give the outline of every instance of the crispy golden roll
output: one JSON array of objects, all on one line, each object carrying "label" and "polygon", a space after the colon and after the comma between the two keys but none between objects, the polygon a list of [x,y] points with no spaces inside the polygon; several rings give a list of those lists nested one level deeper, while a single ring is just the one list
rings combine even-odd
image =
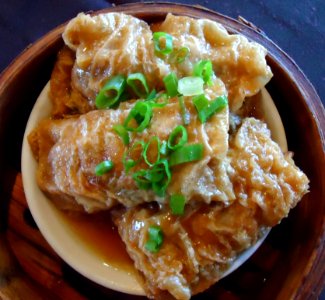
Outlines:
[{"label": "crispy golden roll", "polygon": [[72,75],[75,87],[87,98],[94,100],[96,95],[109,77],[114,75],[121,74],[126,75],[130,73],[139,72],[144,73],[151,87],[154,86],[156,80],[163,77],[159,74],[160,70],[159,64],[165,65],[163,61],[158,59],[154,54],[152,38],[152,33],[148,24],[143,21],[131,16],[119,13],[102,14],[97,16],[91,16],[81,13],[68,24],[63,34],[63,38],[67,46],[71,49],[76,52],[76,60],[73,69]]},{"label": "crispy golden roll", "polygon": [[[154,209],[138,207],[130,209],[125,212],[116,212],[114,220],[117,225],[121,237],[127,247],[127,251],[134,262],[136,267],[144,277],[144,286],[147,294],[150,298],[167,299],[171,294],[174,299],[184,300],[206,289],[219,279],[228,266],[235,258],[237,253],[249,247],[257,240],[259,232],[258,225],[254,217],[253,211],[245,208],[238,203],[236,203],[228,207],[224,208],[218,205],[201,205],[197,207],[188,207],[184,215],[179,219],[172,215],[169,210],[162,210],[158,212]],[[164,233],[164,242],[158,253],[152,253],[146,249],[147,233],[150,226],[158,224]]]},{"label": "crispy golden roll", "polygon": [[76,60],[73,68],[72,75],[74,86],[87,98],[94,101],[96,95],[109,77],[119,74],[127,75],[136,72],[141,72],[146,76],[148,83],[151,88],[161,89],[164,76],[173,71],[180,77],[191,76],[194,64],[203,59],[211,59],[216,77],[220,77],[225,84],[229,95],[230,110],[237,111],[241,106],[245,97],[254,95],[271,79],[272,73],[265,60],[266,49],[257,43],[251,42],[241,35],[230,35],[222,25],[204,19],[198,20],[187,17],[180,17],[169,14],[161,25],[152,26],[153,31],[162,31],[173,35],[175,50],[186,46],[190,51],[189,57],[183,63],[178,63],[172,59],[163,59],[154,53],[153,35],[148,24],[134,17],[118,13],[111,13],[92,17],[81,13],[68,24],[63,35],[66,45],[76,52]]},{"label": "crispy golden roll", "polygon": [[71,74],[75,59],[75,53],[67,47],[65,47],[60,50],[57,57],[57,60],[51,75],[50,86],[50,97],[53,105],[52,112],[52,116],[55,118],[60,118],[71,115],[76,114],[80,114],[85,113],[95,108],[94,103],[90,101],[81,94],[73,85]]},{"label": "crispy golden roll", "polygon": [[170,66],[173,71],[177,71],[180,75],[185,76],[190,73],[195,63],[201,59],[211,59],[216,76],[222,79],[226,86],[228,92],[230,111],[237,111],[242,105],[245,98],[256,94],[265,86],[272,76],[272,72],[265,59],[267,52],[265,48],[254,42],[249,42],[244,36],[236,34],[229,34],[222,25],[207,19],[199,19],[199,20],[184,16],[175,16],[169,13],[164,22],[153,27],[153,31],[160,31],[167,32],[173,36],[175,40],[175,47],[188,47],[191,53],[188,60],[184,63]]},{"label": "crispy golden roll", "polygon": [[[170,294],[177,299],[188,299],[193,295],[206,289],[220,278],[223,273],[240,252],[252,246],[266,227],[273,226],[286,216],[308,190],[308,179],[294,164],[290,157],[283,154],[278,145],[270,139],[270,133],[265,124],[253,118],[249,118],[244,120],[237,132],[231,139],[228,155],[228,174],[234,189],[236,199],[230,206],[224,206],[224,203],[202,204],[192,202],[181,217],[173,216],[168,208],[161,209],[146,207],[136,207],[128,210],[116,211],[114,219],[129,254],[134,261],[137,268],[145,278],[144,282],[146,289],[150,296],[163,299],[166,292]],[[164,234],[164,241],[158,253],[152,253],[146,249],[146,243],[148,239],[148,227],[153,226],[159,226]]]},{"label": "crispy golden roll", "polygon": [[[116,110],[109,110],[93,111],[77,117],[59,120],[45,120],[28,136],[34,155],[38,160],[37,180],[41,189],[58,203],[62,203],[61,207],[65,207],[65,199],[74,199],[76,203],[83,206],[86,211],[91,212],[110,208],[117,201],[129,207],[145,202],[158,201],[166,201],[158,197],[151,191],[140,190],[132,179],[132,174],[145,166],[144,161],[127,174],[124,168],[122,158],[127,148],[113,129],[114,125],[122,123],[135,103],[124,102]],[[189,144],[199,142],[205,144],[204,158],[199,161],[174,167],[172,182],[168,190],[169,194],[176,192],[181,192],[186,196],[187,202],[196,197],[206,202],[217,201],[230,202],[234,200],[233,191],[226,173],[226,169],[219,166],[223,163],[218,160],[224,158],[228,149],[228,109],[226,108],[213,116],[206,124],[201,124],[197,118],[191,117],[188,127],[188,140]],[[147,141],[153,136],[157,136],[161,141],[167,140],[169,135],[176,126],[182,124],[182,118],[181,109],[178,101],[175,97],[164,107],[154,109],[150,125],[141,135],[141,140]],[[95,166],[104,160],[112,160],[115,166],[114,171],[102,176],[95,176]],[[193,117],[195,109],[191,97],[184,97],[185,104],[189,112]],[[208,90],[206,94],[222,95],[225,91],[222,83],[217,91]],[[131,146],[139,140],[138,133],[133,133],[131,137]]]}]

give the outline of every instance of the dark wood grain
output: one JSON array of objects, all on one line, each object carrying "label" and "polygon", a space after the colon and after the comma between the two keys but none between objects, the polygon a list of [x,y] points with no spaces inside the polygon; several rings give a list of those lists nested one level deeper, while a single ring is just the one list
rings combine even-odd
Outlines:
[{"label": "dark wood grain", "polygon": [[[195,17],[203,17],[215,20],[223,24],[231,32],[241,33],[265,46],[269,50],[268,61],[275,76],[267,87],[274,99],[283,121],[288,139],[289,149],[295,153],[295,161],[311,179],[310,192],[282,223],[272,230],[271,234],[255,255],[237,271],[214,286],[203,294],[193,297],[199,299],[215,298],[223,299],[315,299],[324,285],[325,277],[325,219],[325,140],[324,136],[325,124],[325,112],[320,100],[314,89],[296,64],[280,49],[254,26],[248,26],[229,18],[205,9],[173,4],[134,4],[109,9],[106,11],[124,11],[150,22],[163,19],[167,12]],[[100,287],[78,274],[63,262],[45,241],[35,225],[29,213],[22,188],[20,172],[20,155],[22,138],[28,115],[39,93],[49,77],[57,51],[62,46],[61,35],[63,29],[61,25],[22,53],[0,76],[0,170],[0,194],[0,247],[0,299],[139,299],[140,297],[129,296]]]}]

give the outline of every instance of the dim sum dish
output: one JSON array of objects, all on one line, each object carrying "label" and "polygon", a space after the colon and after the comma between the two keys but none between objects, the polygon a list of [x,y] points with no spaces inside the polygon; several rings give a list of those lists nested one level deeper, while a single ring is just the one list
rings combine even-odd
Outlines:
[{"label": "dim sum dish", "polygon": [[272,227],[280,223],[309,190],[309,179],[295,164],[292,152],[288,151],[282,122],[272,100],[265,87],[272,78],[272,71],[266,60],[267,51],[264,47],[240,34],[231,34],[218,22],[168,14],[162,22],[148,23],[131,15],[120,13],[103,13],[94,16],[81,13],[66,25],[63,34],[64,46],[59,52],[50,80],[36,102],[25,132],[22,159],[22,168],[24,188],[30,209],[42,233],[60,256],[79,272],[98,283],[115,290],[162,299],[174,298],[184,300],[205,290],[238,267],[258,248]]}]

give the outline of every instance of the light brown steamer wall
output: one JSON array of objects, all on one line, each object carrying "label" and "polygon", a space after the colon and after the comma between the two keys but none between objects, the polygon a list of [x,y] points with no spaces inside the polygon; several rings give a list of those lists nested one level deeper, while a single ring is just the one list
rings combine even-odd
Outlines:
[{"label": "light brown steamer wall", "polygon": [[[295,153],[295,162],[307,175],[311,182],[310,192],[282,224],[273,229],[270,235],[255,255],[237,271],[208,290],[202,297],[226,299],[315,299],[324,285],[325,277],[325,251],[324,247],[325,235],[325,136],[325,113],[320,100],[312,86],[292,60],[266,37],[258,31],[217,13],[200,8],[170,4],[134,4],[108,9],[104,11],[121,11],[132,14],[149,22],[162,20],[167,12],[202,18],[209,18],[223,24],[230,32],[241,33],[265,46],[269,50],[268,62],[272,69],[274,76],[267,88],[276,103],[284,124],[290,150]],[[0,299],[85,299],[91,296],[95,299],[104,296],[116,299],[139,299],[139,298],[101,288],[74,272],[52,251],[32,222],[27,209],[21,183],[20,168],[20,155],[22,138],[28,116],[38,95],[49,78],[57,52],[63,44],[60,37],[63,30],[63,25],[51,32],[24,52],[0,75],[0,166],[1,170],[0,203]]]}]

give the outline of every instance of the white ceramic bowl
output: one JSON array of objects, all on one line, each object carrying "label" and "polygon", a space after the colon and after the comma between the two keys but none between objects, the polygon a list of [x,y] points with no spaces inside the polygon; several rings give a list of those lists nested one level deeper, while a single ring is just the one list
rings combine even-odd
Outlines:
[{"label": "white ceramic bowl", "polygon": [[[36,127],[39,121],[49,116],[51,111],[51,103],[49,97],[49,82],[43,90],[36,102],[30,115],[25,132],[22,151],[22,173],[24,189],[30,210],[41,232],[49,243],[64,261],[84,276],[105,287],[130,294],[141,295],[145,295],[144,291],[137,279],[136,272],[132,266],[129,268],[120,268],[91,248],[87,246],[87,236],[81,235],[74,231],[63,212],[59,211],[54,205],[42,192],[39,188],[36,181],[36,175],[37,163],[34,158],[27,139],[28,134]],[[272,132],[273,137],[281,146],[284,152],[287,148],[285,134],[281,120],[273,102],[268,92],[264,89],[260,95],[262,103],[262,108],[267,114],[266,120]],[[224,273],[223,277],[231,273],[246,261],[258,248],[267,236],[268,230],[258,241],[254,246],[245,251],[239,256],[228,270]]]}]

